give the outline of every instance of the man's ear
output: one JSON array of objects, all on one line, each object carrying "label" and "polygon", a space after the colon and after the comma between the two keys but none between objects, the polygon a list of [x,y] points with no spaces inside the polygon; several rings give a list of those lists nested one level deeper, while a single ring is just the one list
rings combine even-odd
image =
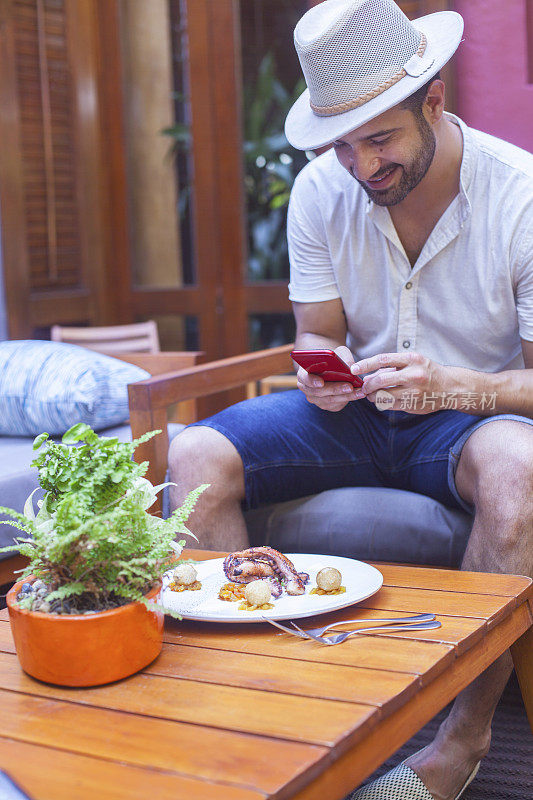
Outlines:
[{"label": "man's ear", "polygon": [[430,84],[423,106],[423,110],[427,120],[431,125],[440,120],[444,112],[445,102],[445,83],[440,79],[436,79]]}]

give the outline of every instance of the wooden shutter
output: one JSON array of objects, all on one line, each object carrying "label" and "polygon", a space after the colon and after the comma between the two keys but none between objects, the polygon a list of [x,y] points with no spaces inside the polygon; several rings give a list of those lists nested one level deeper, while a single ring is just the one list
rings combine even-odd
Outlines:
[{"label": "wooden shutter", "polygon": [[0,155],[0,192],[4,277],[10,337],[14,338],[46,335],[46,328],[52,324],[113,322],[109,307],[109,281],[106,261],[112,248],[105,227],[104,215],[109,209],[101,126],[105,120],[100,107],[99,28],[99,8],[113,9],[113,0],[106,0],[107,6],[95,0],[0,0],[0,140],[4,143]]},{"label": "wooden shutter", "polygon": [[79,288],[82,283],[81,269],[81,246],[79,230],[78,185],[75,163],[75,132],[73,115],[72,76],[68,61],[67,42],[67,23],[64,4],[59,0],[13,0],[13,13],[15,44],[15,64],[20,114],[20,143],[24,192],[23,196],[24,218],[27,234],[29,281],[32,289],[68,287]]}]

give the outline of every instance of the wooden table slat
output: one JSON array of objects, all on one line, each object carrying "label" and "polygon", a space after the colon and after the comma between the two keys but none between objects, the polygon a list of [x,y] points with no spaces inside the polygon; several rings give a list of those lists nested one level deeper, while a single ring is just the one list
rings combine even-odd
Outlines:
[{"label": "wooden table slat", "polygon": [[[233,652],[251,653],[312,662],[344,665],[372,669],[379,669],[428,677],[437,674],[454,658],[454,645],[432,642],[430,647],[424,642],[406,638],[402,640],[402,647],[392,650],[385,636],[361,636],[346,643],[341,647],[326,647],[289,636],[277,638],[277,634],[264,630],[255,635],[243,632],[235,639],[230,635],[229,646]],[[166,641],[204,649],[228,650],[228,634],[217,628],[201,629],[180,623],[170,623],[164,632]],[[354,651],[358,654],[354,661]],[[479,621],[478,627],[484,623]]]},{"label": "wooden table slat", "polygon": [[[306,642],[304,650],[299,640],[287,634],[278,633],[267,626],[248,626],[244,632],[242,626],[233,625],[229,630],[224,626],[183,621],[180,623],[170,622],[165,629],[165,641],[197,647],[231,649],[239,653],[243,651],[276,655],[281,658],[289,658],[314,659],[315,656],[331,663],[338,663],[340,649],[314,647],[310,649]],[[441,628],[421,631],[401,632],[390,634],[383,633],[379,636],[392,635],[396,638],[440,642],[462,649],[472,645],[482,636],[487,624],[484,619],[459,617],[444,615],[437,618],[442,624]],[[326,618],[334,622],[357,619],[376,619],[383,618],[384,612],[380,610],[347,608],[332,613]],[[397,653],[391,652],[389,662],[378,667],[375,663],[373,668],[381,668],[393,671],[414,671],[410,669],[405,670],[402,662],[398,664]],[[301,621],[303,629],[324,623],[324,618],[319,616]],[[391,618],[404,616],[406,612],[388,611],[387,616]],[[354,629],[354,624],[340,626],[331,632]],[[417,674],[421,674],[421,669],[414,669]]]},{"label": "wooden table slat", "polygon": [[3,622],[5,621],[0,621],[0,651],[8,653],[15,653],[15,647],[11,629],[9,623]]},{"label": "wooden table slat", "polygon": [[487,594],[452,592],[383,586],[378,593],[360,603],[358,608],[369,608],[383,610],[407,611],[415,613],[432,612],[440,616],[445,615],[468,617],[484,619],[500,619],[511,612],[517,605],[515,597],[499,596]]},{"label": "wooden table slat", "polygon": [[[419,683],[419,676],[378,670],[361,669],[357,667],[307,662],[299,660],[288,663],[286,659],[268,657],[260,655],[201,649],[175,645],[166,645],[159,658],[144,671],[150,674],[178,678],[188,678],[211,683],[220,683],[223,675],[225,685],[292,694],[301,696],[360,703],[383,707],[392,704],[396,707],[415,694]],[[314,643],[306,643],[301,645],[315,647]]]},{"label": "wooden table slat", "polygon": [[384,575],[384,585],[408,588],[432,589],[436,590],[486,594],[501,596],[517,597],[520,602],[533,592],[532,580],[528,577],[503,574],[491,574],[491,580],[488,584],[485,573],[481,573],[456,570],[444,570],[440,568],[428,568],[413,566],[404,566],[370,562]]},{"label": "wooden table slat", "polygon": [[153,768],[142,768],[54,749],[2,738],[0,732],[0,766],[35,800],[108,800],[146,800],[151,797],[160,800],[177,800],[181,798],[193,798],[197,800],[253,800],[264,800],[265,795],[252,789],[248,789],[165,773]]},{"label": "wooden table slat", "polygon": [[67,689],[34,681],[21,671],[16,656],[0,653],[0,688],[50,698],[70,700],[71,702],[202,725],[321,745],[333,746],[346,732],[359,727],[364,730],[379,710],[372,706],[253,690],[156,676],[140,673],[121,682],[88,689]]},{"label": "wooden table slat", "polygon": [[[260,737],[103,709],[81,706],[76,707],[76,727],[69,726],[73,711],[71,702],[56,700],[54,710],[50,714],[50,699],[0,690],[0,706],[2,710],[2,735],[11,739],[142,767],[150,767],[187,777],[194,777],[212,781],[223,779],[224,783],[269,793],[277,791],[297,773],[308,769],[328,754],[327,748]],[[269,766],[268,771],[253,757],[259,749]],[[127,730],[127,736],[120,732]]]}]

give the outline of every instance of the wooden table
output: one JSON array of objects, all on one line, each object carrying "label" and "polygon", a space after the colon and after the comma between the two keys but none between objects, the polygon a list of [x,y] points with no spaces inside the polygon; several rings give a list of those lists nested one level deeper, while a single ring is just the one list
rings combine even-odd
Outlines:
[{"label": "wooden table", "polygon": [[[123,800],[156,798],[160,800],[259,800],[263,798],[314,800],[342,798],[394,752],[512,643],[519,675],[532,720],[533,703],[532,654],[532,586],[528,578],[408,567],[378,565],[385,577],[381,591],[357,607],[359,615],[375,617],[434,611],[442,622],[442,629],[417,632],[365,635],[331,648],[276,633],[269,625],[222,625],[169,621],[162,655],[141,673],[117,684],[86,690],[65,689],[37,682],[23,673],[18,664],[5,611],[0,612],[0,764],[36,800]],[[353,606],[330,616],[347,619],[355,617]]]}]

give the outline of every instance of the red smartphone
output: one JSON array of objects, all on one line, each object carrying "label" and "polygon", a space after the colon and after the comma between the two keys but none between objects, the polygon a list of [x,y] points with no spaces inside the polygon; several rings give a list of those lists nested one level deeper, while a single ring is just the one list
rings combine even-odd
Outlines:
[{"label": "red smartphone", "polygon": [[363,385],[363,380],[358,376],[351,373],[349,367],[333,350],[323,349],[315,350],[294,350],[290,353],[293,360],[303,367],[307,372],[318,375],[325,381],[347,382],[351,383],[354,387],[359,387]]}]

